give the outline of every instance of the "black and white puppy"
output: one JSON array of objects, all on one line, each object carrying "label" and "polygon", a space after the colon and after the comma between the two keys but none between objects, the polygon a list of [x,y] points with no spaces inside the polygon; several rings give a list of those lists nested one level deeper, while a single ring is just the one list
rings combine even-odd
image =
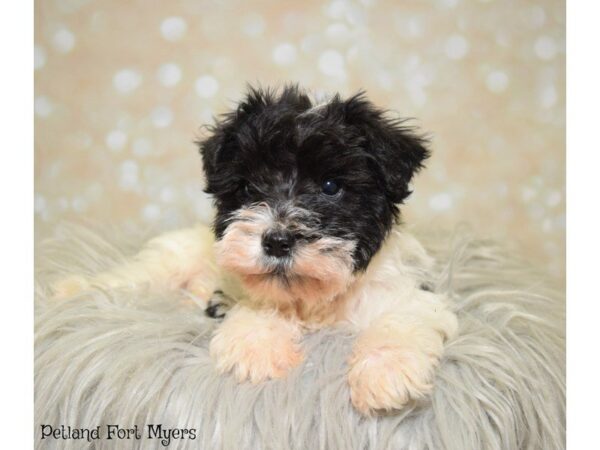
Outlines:
[{"label": "black and white puppy", "polygon": [[362,413],[396,409],[431,392],[435,369],[442,355],[444,342],[456,332],[457,322],[444,297],[422,288],[433,262],[417,240],[400,229],[399,206],[410,193],[409,183],[429,154],[421,137],[368,101],[362,93],[345,100],[337,96],[317,105],[298,87],[286,87],[280,92],[252,89],[236,109],[222,117],[200,145],[206,179],[206,191],[213,195],[217,209],[213,232],[204,226],[172,232],[153,239],[130,263],[92,278],[73,277],[56,284],[57,296],[67,296],[90,286],[116,287],[144,284],[184,287],[208,299],[216,288],[217,292],[207,311],[212,316],[223,315],[222,306],[232,297],[232,305],[211,340],[210,351],[219,372],[232,372],[238,380],[256,382],[281,377],[304,360],[300,341],[305,331],[339,324],[353,327],[359,331],[350,359],[348,377],[352,403]]}]

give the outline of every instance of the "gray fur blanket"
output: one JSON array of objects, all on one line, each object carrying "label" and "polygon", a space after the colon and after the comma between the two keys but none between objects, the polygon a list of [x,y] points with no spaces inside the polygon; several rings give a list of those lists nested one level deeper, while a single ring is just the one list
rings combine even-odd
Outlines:
[{"label": "gray fur blanket", "polygon": [[434,392],[426,403],[412,405],[394,415],[365,419],[355,412],[350,404],[345,375],[347,358],[354,336],[342,330],[324,330],[305,337],[306,361],[287,378],[258,385],[237,384],[233,379],[216,375],[207,351],[207,342],[216,323],[203,315],[204,302],[184,292],[153,292],[143,288],[133,292],[91,292],[63,302],[48,300],[49,282],[69,273],[93,273],[119,263],[136,250],[141,241],[124,232],[93,232],[83,227],[64,227],[58,237],[38,246],[36,254],[35,389],[35,440],[37,448],[84,449],[140,448],[145,449],[312,449],[445,449],[468,450],[499,449],[559,449],[565,446],[565,361],[564,298],[562,292],[548,288],[546,282],[492,242],[477,240],[462,232],[422,241],[437,259],[436,289],[449,292],[460,321],[460,335],[449,343],[437,375]]}]

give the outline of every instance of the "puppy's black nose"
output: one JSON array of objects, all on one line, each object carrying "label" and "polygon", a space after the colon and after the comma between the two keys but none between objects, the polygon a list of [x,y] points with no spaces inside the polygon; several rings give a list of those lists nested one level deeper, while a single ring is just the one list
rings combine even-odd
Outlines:
[{"label": "puppy's black nose", "polygon": [[278,230],[265,233],[262,240],[262,245],[265,253],[270,256],[279,257],[287,256],[290,254],[295,241],[293,234],[284,230]]}]

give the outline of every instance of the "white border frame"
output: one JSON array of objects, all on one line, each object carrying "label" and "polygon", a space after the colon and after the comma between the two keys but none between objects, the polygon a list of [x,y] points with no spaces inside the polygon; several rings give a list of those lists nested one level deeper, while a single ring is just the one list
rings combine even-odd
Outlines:
[{"label": "white border frame", "polygon": [[33,16],[33,2],[4,2],[0,8],[0,43],[4,66],[0,80],[0,108],[1,152],[0,177],[2,184],[0,191],[0,203],[3,211],[0,268],[3,297],[2,326],[2,358],[3,362],[1,386],[2,412],[1,422],[2,427],[1,444],[3,448],[33,448],[33,251]]},{"label": "white border frame", "polygon": [[600,62],[598,57],[600,38],[600,2],[569,0],[567,4],[567,217],[567,391],[567,447],[571,449],[587,449],[597,445],[597,413],[599,400],[600,368],[600,357],[598,332],[600,328],[600,296],[597,292],[599,279],[596,253],[600,252],[600,210],[598,202],[600,172],[599,115],[598,110],[600,98]]}]

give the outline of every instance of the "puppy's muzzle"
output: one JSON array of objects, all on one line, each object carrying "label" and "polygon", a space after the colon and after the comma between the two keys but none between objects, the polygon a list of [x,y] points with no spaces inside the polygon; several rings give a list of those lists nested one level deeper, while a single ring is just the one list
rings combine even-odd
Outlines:
[{"label": "puppy's muzzle", "polygon": [[277,229],[279,230],[271,230],[264,233],[262,237],[262,246],[263,250],[266,255],[280,258],[289,256],[291,253],[296,241],[294,234],[287,230]]}]

